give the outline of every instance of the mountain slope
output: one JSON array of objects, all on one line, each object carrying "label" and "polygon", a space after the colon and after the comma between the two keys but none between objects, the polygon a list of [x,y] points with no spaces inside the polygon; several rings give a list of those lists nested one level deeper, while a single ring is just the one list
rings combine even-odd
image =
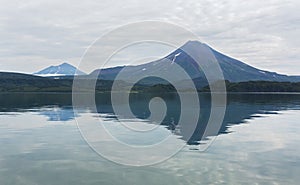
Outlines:
[{"label": "mountain slope", "polygon": [[219,63],[222,69],[225,79],[230,81],[233,82],[256,81],[264,80],[265,81],[277,81],[281,82],[285,81],[294,82],[300,81],[300,76],[290,76],[267,71],[258,69],[244,63],[240,61],[227,56],[213,49],[211,49]]},{"label": "mountain slope", "polygon": [[35,75],[44,76],[66,76],[81,75],[85,75],[85,73],[81,71],[77,70],[77,68],[67,63],[63,63],[57,66],[51,66],[44,69],[38,72],[34,73]]}]

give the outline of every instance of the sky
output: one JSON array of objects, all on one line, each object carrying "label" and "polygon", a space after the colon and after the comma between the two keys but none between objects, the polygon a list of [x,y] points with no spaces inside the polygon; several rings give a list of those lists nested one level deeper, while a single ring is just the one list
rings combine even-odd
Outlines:
[{"label": "sky", "polygon": [[200,41],[227,55],[242,61],[257,68],[292,75],[300,75],[300,41],[299,37],[300,29],[300,0],[253,0],[249,1],[237,0],[156,0],[103,0],[99,1],[91,0],[69,0],[29,0],[25,1],[9,0],[0,0],[0,71],[9,71],[29,73],[33,73],[51,65],[57,65],[66,61],[73,65],[77,66],[89,45],[102,35],[122,25],[134,22],[149,20],[164,21],[178,25],[192,31],[198,36]]}]

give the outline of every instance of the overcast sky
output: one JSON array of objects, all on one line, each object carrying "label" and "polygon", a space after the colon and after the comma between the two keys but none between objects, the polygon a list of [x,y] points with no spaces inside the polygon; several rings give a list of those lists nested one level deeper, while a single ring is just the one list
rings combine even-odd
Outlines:
[{"label": "overcast sky", "polygon": [[99,1],[91,0],[46,0],[29,0],[25,1],[7,0],[0,0],[0,71],[14,71],[30,73],[37,71],[50,65],[55,65],[67,60],[70,64],[77,65],[86,48],[96,39],[104,33],[124,24],[138,21],[149,20],[167,21],[189,29],[198,35],[201,41],[221,52],[255,67],[263,69],[291,75],[296,74],[300,75],[300,41],[299,37],[300,29],[300,0],[294,0],[287,1],[281,0],[253,0],[249,1],[237,0],[156,0],[152,1],[144,0],[103,0]]}]

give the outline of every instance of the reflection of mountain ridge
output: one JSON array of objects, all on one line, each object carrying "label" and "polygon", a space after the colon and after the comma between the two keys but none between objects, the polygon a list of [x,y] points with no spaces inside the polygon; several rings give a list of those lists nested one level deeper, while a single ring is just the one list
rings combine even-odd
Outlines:
[{"label": "reflection of mountain ridge", "polygon": [[[300,94],[229,94],[227,108],[225,118],[220,130],[219,134],[228,134],[228,127],[232,125],[244,123],[245,119],[250,119],[259,114],[266,114],[275,113],[278,111],[292,109],[300,109]],[[37,112],[41,115],[48,117],[50,121],[66,121],[74,119],[74,112],[72,107],[72,94],[36,94],[32,93],[26,94],[19,94],[0,94],[0,112],[28,112],[33,111]],[[148,104],[151,98],[158,96],[162,97],[165,100],[168,107],[167,115],[162,123],[164,125],[175,133],[181,136],[182,139],[188,141],[189,144],[198,144],[203,132],[210,114],[210,98],[209,94],[200,94],[201,118],[199,122],[192,138],[187,138],[186,134],[189,129],[189,123],[183,124],[179,131],[176,127],[179,117],[181,109],[178,95],[174,93],[166,94],[134,94],[130,96],[130,100],[132,112],[139,118],[146,118],[150,115]],[[110,94],[102,94],[97,94],[96,98],[98,113],[113,114],[113,109],[110,103]],[[88,111],[91,104],[87,103],[79,108]],[[187,107],[186,109],[193,108],[192,104],[191,107]]]},{"label": "reflection of mountain ridge", "polygon": [[72,120],[76,117],[77,117],[76,113],[73,111],[72,107],[61,107],[54,106],[50,107],[42,108],[39,112],[39,114],[44,116],[48,117],[48,121],[68,121]]}]

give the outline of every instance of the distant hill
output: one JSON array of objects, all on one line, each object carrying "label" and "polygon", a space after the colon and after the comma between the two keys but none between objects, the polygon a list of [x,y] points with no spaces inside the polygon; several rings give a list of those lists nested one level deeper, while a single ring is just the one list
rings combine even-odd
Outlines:
[{"label": "distant hill", "polygon": [[71,92],[72,86],[72,80],[58,80],[42,77],[32,75],[17,73],[4,72],[0,72],[0,92]]},{"label": "distant hill", "polygon": [[[73,79],[72,77],[66,78],[56,78],[42,77],[31,75],[18,73],[0,72],[0,92],[72,92]],[[232,82],[226,81],[227,92],[300,92],[300,82],[283,82],[261,81],[237,82]],[[162,83],[158,83],[157,78],[156,80],[157,84],[150,84],[146,85],[141,81],[133,86],[132,91],[136,92],[153,93],[163,93],[176,92],[176,89],[170,84],[166,82]],[[122,91],[122,89],[133,85],[124,81],[120,81],[104,80],[103,79],[97,81],[95,88],[96,92],[110,92],[113,83],[117,83],[120,88],[119,90]],[[205,92],[210,92],[209,86],[204,87],[198,88],[198,91]],[[83,84],[90,82],[88,76],[82,76],[81,80]],[[79,89],[82,91],[89,91],[89,89]]]},{"label": "distant hill", "polygon": [[51,66],[44,69],[38,72],[34,73],[34,75],[43,76],[68,76],[81,75],[85,75],[85,73],[79,70],[77,70],[77,68],[67,63],[62,63],[62,64],[55,66]]},{"label": "distant hill", "polygon": [[[0,72],[0,92],[72,92],[73,79],[72,75],[67,78],[62,78],[42,77],[33,75],[18,73],[4,72]],[[113,83],[119,83],[119,86],[130,86],[125,82],[121,81],[119,82],[115,82],[108,80],[98,80],[95,87],[96,91],[101,92],[105,92],[110,91]],[[88,77],[83,75],[81,79],[83,84],[90,81]],[[85,91],[90,89],[79,89]]]},{"label": "distant hill", "polygon": [[[232,82],[226,81],[226,86],[227,92],[238,92],[255,93],[259,92],[270,93],[274,93],[278,92],[283,93],[287,93],[300,92],[300,82],[284,82],[264,81],[257,81],[237,82]],[[205,86],[207,87],[202,88],[201,91],[204,92],[209,92],[210,90],[209,86]]]}]

